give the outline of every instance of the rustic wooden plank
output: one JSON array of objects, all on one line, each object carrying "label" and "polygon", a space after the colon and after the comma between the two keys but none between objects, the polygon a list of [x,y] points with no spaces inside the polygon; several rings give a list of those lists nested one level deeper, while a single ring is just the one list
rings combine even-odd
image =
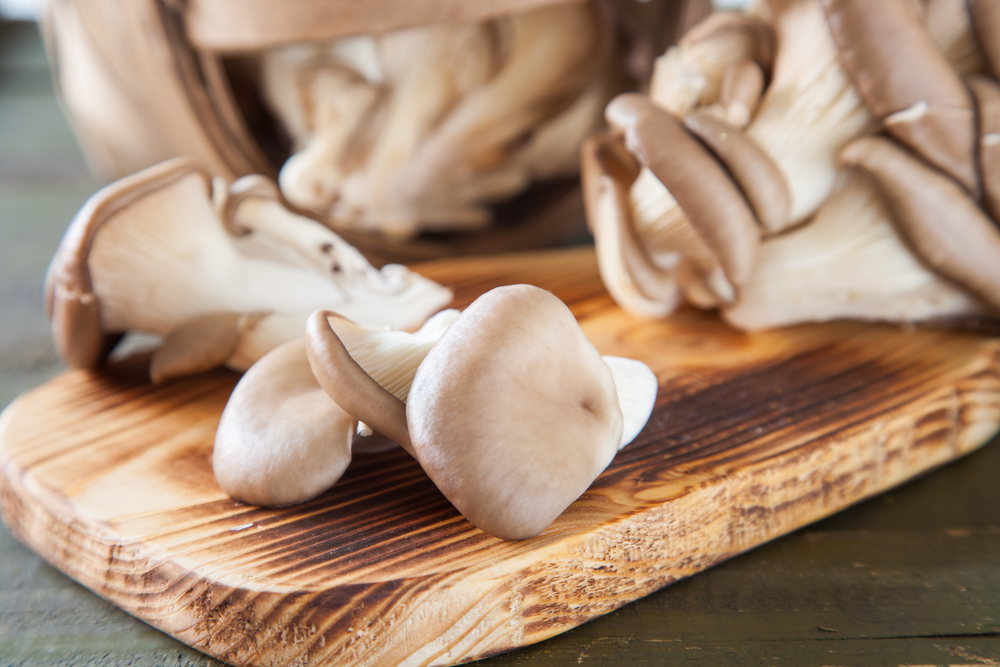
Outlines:
[{"label": "rustic wooden plank", "polygon": [[437,23],[483,20],[547,5],[582,1],[578,0],[341,0],[337,2],[322,0],[190,0],[185,7],[185,26],[190,40],[198,48],[217,51],[250,51],[288,43],[323,40],[358,34],[382,32],[407,27]]},{"label": "rustic wooden plank", "polygon": [[530,277],[572,304],[584,329],[602,352],[642,358],[656,370],[662,385],[657,408],[645,431],[550,529],[532,540],[509,544],[486,536],[466,523],[403,453],[358,457],[341,483],[316,500],[283,510],[264,510],[231,502],[214,485],[208,463],[215,423],[236,376],[220,371],[157,388],[148,384],[142,359],[94,373],[69,373],[16,401],[3,416],[3,515],[14,533],[79,581],[129,611],[195,647],[239,665],[258,659],[300,660],[307,664],[405,661],[444,663],[489,655],[539,641],[903,481],[979,446],[995,431],[1000,417],[996,341],[970,335],[840,323],[753,334],[734,333],[709,314],[687,311],[668,322],[639,322],[625,316],[601,293],[591,249],[469,260],[422,267],[428,275],[451,275],[461,301],[490,286]]}]

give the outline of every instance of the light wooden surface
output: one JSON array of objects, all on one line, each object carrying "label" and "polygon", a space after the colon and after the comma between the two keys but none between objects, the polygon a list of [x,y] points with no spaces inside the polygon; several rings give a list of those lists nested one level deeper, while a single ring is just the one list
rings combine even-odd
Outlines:
[{"label": "light wooden surface", "polygon": [[840,323],[748,335],[727,330],[713,315],[689,311],[667,322],[639,322],[623,314],[603,292],[591,248],[487,259],[451,260],[423,267],[427,274],[455,287],[459,307],[493,285],[530,281],[566,300],[601,353],[640,358],[656,370],[662,388],[650,424],[578,501],[538,538],[514,543],[490,538],[461,518],[404,452],[357,457],[341,482],[313,502],[269,511],[230,501],[215,485],[209,462],[215,426],[236,377],[222,370],[156,388],[148,383],[143,358],[96,373],[70,372],[16,400],[0,417],[0,508],[12,532],[69,575],[122,608],[200,650],[233,664],[447,664],[485,657],[543,640],[973,450],[988,440],[1000,424],[1000,342],[962,334]]}]

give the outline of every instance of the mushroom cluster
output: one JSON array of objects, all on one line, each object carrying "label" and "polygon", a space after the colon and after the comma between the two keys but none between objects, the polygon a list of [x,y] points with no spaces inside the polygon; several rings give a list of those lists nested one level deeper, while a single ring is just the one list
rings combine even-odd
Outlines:
[{"label": "mushroom cluster", "polygon": [[242,377],[224,410],[216,436],[212,465],[221,488],[234,498],[261,505],[284,505],[304,501],[329,488],[347,468],[358,433],[380,432],[405,449],[463,515],[487,533],[505,539],[524,539],[538,534],[583,493],[611,461],[616,452],[634,439],[651,415],[657,391],[657,378],[645,364],[634,360],[601,356],[583,333],[569,309],[553,294],[533,286],[513,285],[488,291],[461,313],[441,311],[415,333],[389,332],[361,326],[333,312],[319,309],[309,319],[305,341],[292,341],[270,352]]},{"label": "mushroom cluster", "polygon": [[1000,11],[995,3],[969,0],[763,0],[744,12],[717,12],[690,31],[657,62],[648,95],[630,94],[614,98],[605,111],[612,131],[590,138],[583,151],[584,190],[602,276],[613,297],[628,311],[642,317],[667,316],[686,301],[703,308],[718,308],[729,324],[748,330],[841,318],[904,322],[995,316],[1000,309],[1000,132]]},{"label": "mushroom cluster", "polygon": [[361,254],[324,225],[286,209],[273,182],[261,176],[247,176],[229,185],[192,159],[174,159],[125,178],[102,189],[85,204],[69,226],[51,264],[46,278],[46,299],[56,349],[66,366],[95,369],[126,332],[143,332],[165,337],[151,358],[151,377],[157,382],[223,365],[243,371],[271,349],[304,335],[306,319],[316,308],[332,308],[352,319],[372,326],[411,330],[452,300],[451,291],[397,264],[375,269]]},{"label": "mushroom cluster", "polygon": [[289,202],[330,219],[335,228],[362,229],[404,239],[423,231],[470,230],[491,224],[490,205],[518,194],[535,181],[576,175],[580,144],[601,125],[601,112],[615,87],[614,45],[609,26],[592,3],[560,3],[481,22],[435,24],[370,35],[351,36],[324,43],[282,46],[261,54],[262,88],[267,102],[293,139],[294,154],[283,166],[278,183]]}]

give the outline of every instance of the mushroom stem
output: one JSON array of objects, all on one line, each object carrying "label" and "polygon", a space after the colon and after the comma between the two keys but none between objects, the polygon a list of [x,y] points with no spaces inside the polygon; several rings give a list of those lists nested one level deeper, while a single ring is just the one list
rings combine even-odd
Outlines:
[{"label": "mushroom stem", "polygon": [[743,128],[748,124],[758,108],[764,88],[764,75],[760,65],[752,60],[742,60],[733,64],[727,69],[722,81],[720,93],[720,102],[725,112],[725,117],[728,122],[737,127]]},{"label": "mushroom stem", "polygon": [[406,406],[401,400],[379,385],[351,356],[331,327],[328,318],[336,314],[326,310],[318,310],[311,315],[307,323],[306,348],[310,366],[316,379],[327,394],[346,412],[393,440],[408,452],[414,455],[406,420]]}]

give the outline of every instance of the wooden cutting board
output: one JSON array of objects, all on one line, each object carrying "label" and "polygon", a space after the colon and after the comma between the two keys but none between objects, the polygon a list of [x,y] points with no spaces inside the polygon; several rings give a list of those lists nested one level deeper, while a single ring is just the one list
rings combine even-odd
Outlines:
[{"label": "wooden cutting board", "polygon": [[661,386],[653,418],[639,437],[553,526],[531,541],[505,542],[486,535],[462,519],[403,451],[357,456],[343,479],[325,495],[296,507],[266,510],[231,501],[214,484],[210,463],[214,428],[238,375],[222,369],[155,388],[146,380],[145,358],[128,359],[97,373],[68,372],[17,399],[0,418],[0,507],[12,532],[64,572],[130,613],[210,655],[237,665],[430,665],[469,661],[537,642],[947,462],[984,444],[1000,425],[1000,342],[975,335],[840,322],[752,334],[731,331],[712,314],[686,310],[667,322],[638,321],[618,310],[600,285],[592,249],[450,261],[419,266],[424,274],[455,287],[459,307],[493,286],[525,281],[549,288],[568,303],[601,353],[639,358],[656,370]]}]

